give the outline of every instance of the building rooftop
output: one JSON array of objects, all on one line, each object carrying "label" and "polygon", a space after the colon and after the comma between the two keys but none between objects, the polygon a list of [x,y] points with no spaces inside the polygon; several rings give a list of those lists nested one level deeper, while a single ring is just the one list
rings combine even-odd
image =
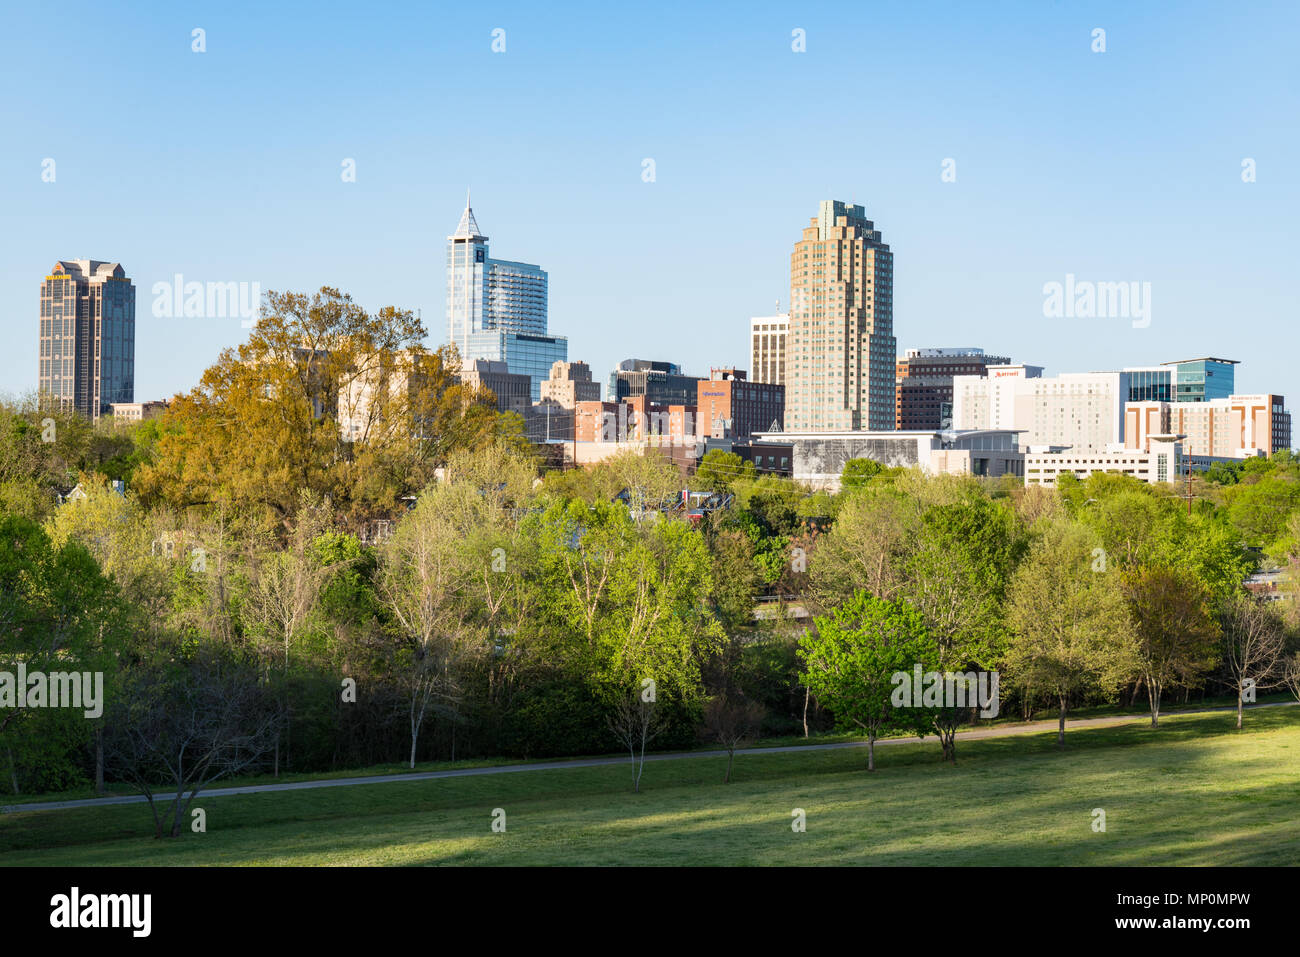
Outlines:
[{"label": "building rooftop", "polygon": [[959,348],[915,348],[906,350],[904,358],[975,357],[984,356],[984,350],[980,348]]},{"label": "building rooftop", "polygon": [[481,235],[471,208],[469,195],[467,191],[467,204],[456,230],[448,239],[452,240],[461,239],[480,239],[486,241],[488,237]]},{"label": "building rooftop", "polygon": [[83,278],[87,279],[112,277],[121,278],[125,275],[120,263],[109,261],[99,261],[87,259],[76,259],[72,260],[62,260],[55,263],[51,270],[51,275],[64,274],[77,278]]}]

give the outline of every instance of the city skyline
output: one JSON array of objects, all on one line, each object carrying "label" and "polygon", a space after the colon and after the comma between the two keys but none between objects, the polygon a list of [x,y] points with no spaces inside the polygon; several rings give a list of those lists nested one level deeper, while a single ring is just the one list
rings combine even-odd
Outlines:
[{"label": "city skyline", "polygon": [[[364,938],[468,867],[539,868],[606,887],[565,897],[609,913],[608,869],[632,885],[724,866],[748,902],[778,867],[867,867],[904,945],[933,922],[933,895],[916,895],[910,868],[1052,870],[1021,908],[1054,909],[1099,941],[1167,929],[1242,941],[1281,922],[1263,868],[1294,866],[1300,821],[1300,454],[1295,438],[1300,182],[1300,0],[1088,0],[652,4],[174,3],[16,5],[0,18],[0,309],[7,333],[0,364],[0,865],[26,869],[10,922],[22,941],[65,929],[186,944],[213,908],[229,923],[258,880],[332,867],[348,912],[321,916],[316,886],[265,894],[289,940]],[[1012,930],[1004,882],[982,880],[974,900]],[[1134,866],[1151,865],[1150,890],[1133,893]]]},{"label": "city skyline", "polygon": [[[10,103],[5,119],[17,148],[1,158],[8,228],[1,235],[0,298],[15,344],[0,361],[0,392],[35,390],[32,278],[60,258],[90,256],[122,261],[138,287],[137,400],[188,391],[221,349],[247,336],[237,318],[181,319],[153,315],[153,286],[174,276],[305,292],[333,284],[371,310],[390,304],[419,310],[436,346],[446,312],[441,244],[469,185],[508,255],[546,264],[552,329],[570,337],[569,358],[588,362],[599,380],[628,354],[672,361],[701,376],[713,365],[749,366],[748,321],[789,297],[788,254],[811,205],[830,197],[864,205],[900,258],[894,287],[897,351],[970,342],[1057,373],[1141,366],[1179,355],[1233,354],[1244,362],[1238,392],[1300,394],[1285,352],[1261,347],[1288,336],[1296,304],[1292,280],[1295,132],[1274,118],[1294,113],[1295,80],[1284,56],[1283,30],[1259,31],[1251,16],[1294,24],[1297,12],[1279,3],[1235,13],[1200,4],[1175,34],[1114,3],[1078,12],[1022,4],[995,11],[949,8],[938,22],[907,12],[758,13],[742,22],[705,12],[691,31],[655,22],[625,33],[623,17],[558,24],[523,8],[499,12],[500,24],[463,11],[415,15],[400,37],[363,22],[346,41],[398,63],[422,46],[448,53],[448,72],[473,71],[487,96],[517,98],[511,125],[470,112],[461,149],[446,149],[379,93],[387,83],[407,82],[450,121],[440,79],[397,66],[337,81],[278,40],[291,23],[305,50],[344,50],[331,24],[236,10],[205,15],[206,53],[190,51],[190,20],[125,10],[96,38],[130,51],[147,45],[152,70],[115,70],[102,92],[122,104],[122,121],[106,133],[108,149],[91,149],[40,111]],[[834,92],[819,103],[798,92],[833,78],[856,34],[892,79],[867,131],[839,125],[836,150],[795,149],[801,137],[825,126],[846,101]],[[1067,280],[1151,283],[1152,319],[1144,329],[1121,319],[1045,318],[1043,285]],[[265,112],[260,86],[272,79],[304,105],[263,141],[245,146],[238,132]],[[37,14],[17,10],[14,29],[0,43],[11,71],[37,62],[18,41]],[[93,57],[72,56],[68,83],[92,83]],[[1169,66],[1192,58],[1206,70],[1166,81]],[[250,70],[273,39],[284,63]],[[492,53],[490,31],[501,24],[509,36],[506,53]],[[1103,24],[1109,48],[1093,53],[1090,32]],[[329,108],[305,93],[322,85],[335,99]],[[70,53],[89,52],[92,37],[72,35]],[[158,126],[157,115],[195,119],[189,126]],[[806,52],[790,49],[794,28],[807,31]],[[536,146],[525,159],[509,146],[521,136]],[[1258,181],[1243,182],[1243,159],[1258,163]],[[687,85],[679,78],[683,64],[703,64]],[[775,114],[794,136],[773,136]],[[1237,88],[1212,77],[1243,77]]]}]

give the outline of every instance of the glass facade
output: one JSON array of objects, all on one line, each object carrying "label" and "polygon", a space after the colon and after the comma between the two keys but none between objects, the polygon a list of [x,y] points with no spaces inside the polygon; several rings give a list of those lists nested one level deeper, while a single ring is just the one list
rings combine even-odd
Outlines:
[{"label": "glass facade", "polygon": [[457,347],[465,364],[477,359],[506,362],[510,372],[530,376],[532,402],[539,402],[541,385],[549,376],[552,363],[567,360],[567,338],[547,336],[548,277],[546,271],[533,264],[490,259],[488,237],[481,235],[468,202],[456,231],[447,240],[447,340]]},{"label": "glass facade", "polygon": [[88,260],[58,261],[41,286],[38,369],[38,390],[43,396],[61,406],[72,408],[93,420],[108,412],[110,404],[134,402],[135,288],[119,264]]},{"label": "glass facade", "polygon": [[649,402],[667,405],[694,405],[697,400],[697,388],[701,377],[683,375],[678,364],[656,360],[627,359],[622,361],[609,377],[608,400],[612,402],[620,402],[630,397],[645,396]]},{"label": "glass facade", "polygon": [[487,327],[493,329],[545,337],[547,330],[547,315],[548,277],[546,271],[535,265],[522,263],[489,259],[487,279]]},{"label": "glass facade", "polygon": [[1172,401],[1172,387],[1173,377],[1172,370],[1167,369],[1145,369],[1127,370],[1129,378],[1128,401],[1132,402],[1143,401],[1158,401],[1167,402]]},{"label": "glass facade", "polygon": [[1202,402],[1214,399],[1225,399],[1233,394],[1235,380],[1234,363],[1226,360],[1208,358],[1176,363],[1176,388],[1174,402]]},{"label": "glass facade", "polygon": [[486,329],[486,306],[488,295],[487,275],[488,271],[487,254],[487,237],[469,237],[453,237],[447,248],[447,305],[448,341],[455,344],[464,352],[467,335]]},{"label": "glass facade", "polygon": [[510,373],[529,375],[531,384],[531,400],[534,404],[540,401],[541,383],[549,378],[551,366],[557,361],[568,361],[567,337],[539,336],[491,330],[471,334],[468,338],[469,357],[473,359],[485,359],[506,362]]},{"label": "glass facade", "polygon": [[135,288],[128,280],[116,279],[102,283],[96,319],[95,340],[98,393],[94,400],[100,413],[106,413],[111,403],[128,403],[134,401],[134,362]]}]

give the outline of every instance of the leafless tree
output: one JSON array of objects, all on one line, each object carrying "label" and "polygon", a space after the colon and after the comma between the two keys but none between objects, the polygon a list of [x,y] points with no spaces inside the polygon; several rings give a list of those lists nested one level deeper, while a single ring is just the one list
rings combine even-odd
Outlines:
[{"label": "leafless tree", "polygon": [[1297,652],[1285,661],[1283,672],[1283,679],[1287,687],[1295,698],[1300,702],[1300,652]]},{"label": "leafless tree", "polygon": [[1249,595],[1238,595],[1230,603],[1224,615],[1224,634],[1227,665],[1237,691],[1237,728],[1241,729],[1243,720],[1243,703],[1247,686],[1262,690],[1282,684],[1281,666],[1285,649],[1285,632],[1281,621],[1266,601]]},{"label": "leafless tree", "polygon": [[[288,538],[283,547],[273,542],[249,543],[246,565],[249,583],[244,609],[247,619],[255,624],[262,637],[259,647],[264,656],[265,680],[271,684],[272,659],[278,656],[282,679],[286,683],[289,675],[291,648],[317,607],[322,589],[338,567],[320,562],[312,547],[319,536],[328,529],[329,503],[316,501],[309,492],[304,491]],[[286,688],[281,687],[281,707],[284,714],[283,762],[288,764],[292,715],[289,708]],[[279,778],[282,762],[282,746],[278,743],[275,750],[273,774]]]},{"label": "leafless tree", "polygon": [[287,674],[290,662],[291,646],[316,606],[322,589],[337,567],[320,562],[312,551],[315,541],[328,527],[328,505],[313,501],[309,493],[304,493],[286,545],[260,548],[250,547],[247,563],[249,586],[245,613],[262,627],[267,637],[273,639],[277,647],[282,671]]},{"label": "leafless tree", "polygon": [[729,783],[736,749],[747,745],[757,738],[764,714],[764,708],[756,702],[731,698],[720,694],[708,700],[703,713],[704,731],[710,740],[715,741],[728,751],[728,760],[723,783]]},{"label": "leafless tree", "polygon": [[655,701],[649,700],[637,689],[618,701],[608,720],[610,729],[629,751],[632,764],[634,783],[634,793],[639,793],[639,786],[644,766],[646,746],[663,729]]},{"label": "leafless tree", "polygon": [[[209,655],[177,664],[140,664],[128,675],[117,706],[111,710],[105,737],[106,762],[112,771],[135,786],[146,798],[154,819],[155,837],[178,836],[195,796],[216,781],[259,765],[274,748],[280,734],[281,712],[258,679],[255,669]],[[171,799],[157,798],[168,791],[175,791]]]}]

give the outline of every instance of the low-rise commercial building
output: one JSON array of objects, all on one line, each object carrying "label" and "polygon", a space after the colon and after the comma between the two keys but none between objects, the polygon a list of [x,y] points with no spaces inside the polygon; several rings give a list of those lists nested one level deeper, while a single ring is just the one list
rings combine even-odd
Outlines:
[{"label": "low-rise commercial building", "polygon": [[749,381],[745,370],[730,368],[713,368],[708,380],[700,380],[697,387],[696,402],[699,418],[698,430],[701,435],[718,438],[730,438],[740,442],[746,441],[757,431],[779,431],[783,428],[785,388],[779,385]]},{"label": "low-rise commercial building", "polygon": [[630,450],[657,449],[681,467],[693,466],[704,448],[696,430],[696,409],[695,405],[673,404],[663,405],[647,401],[646,396],[635,396],[621,402],[591,401],[577,403],[574,412],[573,440],[566,452],[569,461],[579,464],[590,464]]},{"label": "low-rise commercial building", "polygon": [[850,460],[860,458],[870,459],[888,467],[917,467],[928,474],[965,474],[993,478],[1009,474],[1020,478],[1023,474],[1024,459],[1015,430],[978,430],[860,431],[818,432],[812,431],[755,434],[753,446],[772,444],[790,446],[792,456],[792,477],[817,489],[838,491],[844,465]]},{"label": "low-rise commercial building", "polygon": [[1025,453],[1024,474],[1026,486],[1034,485],[1055,486],[1060,476],[1069,473],[1082,480],[1094,473],[1103,472],[1127,475],[1147,483],[1175,483],[1185,474],[1186,464],[1183,459],[1180,435],[1161,434],[1148,436],[1148,449],[1129,449],[1117,446],[1108,450],[1047,448],[1031,448]]}]

